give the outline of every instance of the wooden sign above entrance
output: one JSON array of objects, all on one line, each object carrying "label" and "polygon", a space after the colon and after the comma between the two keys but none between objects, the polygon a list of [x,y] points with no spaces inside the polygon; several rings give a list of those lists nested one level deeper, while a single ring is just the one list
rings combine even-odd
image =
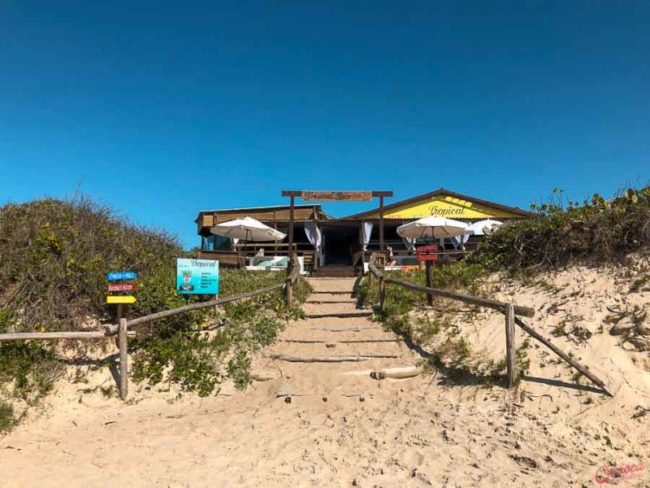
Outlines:
[{"label": "wooden sign above entrance", "polygon": [[368,191],[303,191],[300,196],[305,201],[371,201],[373,197],[372,192]]}]

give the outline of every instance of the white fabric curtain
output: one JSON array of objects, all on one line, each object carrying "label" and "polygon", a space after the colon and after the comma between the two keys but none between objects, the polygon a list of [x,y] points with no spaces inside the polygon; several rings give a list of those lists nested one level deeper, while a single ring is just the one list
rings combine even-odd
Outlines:
[{"label": "white fabric curtain", "polygon": [[414,251],[416,246],[416,238],[409,238],[403,237],[402,239],[408,251]]},{"label": "white fabric curtain", "polygon": [[455,249],[461,248],[462,250],[464,247],[464,245],[468,240],[472,232],[466,232],[465,234],[457,236],[452,236],[451,241]]},{"label": "white fabric curtain", "polygon": [[373,227],[373,223],[371,222],[363,222],[361,225],[362,237],[362,241],[363,251],[367,250],[367,247],[370,241],[372,231]]},{"label": "white fabric curtain", "polygon": [[322,243],[323,239],[322,232],[315,222],[311,221],[306,223],[304,228],[306,236],[309,241],[316,249],[317,254],[320,262],[322,263]]}]

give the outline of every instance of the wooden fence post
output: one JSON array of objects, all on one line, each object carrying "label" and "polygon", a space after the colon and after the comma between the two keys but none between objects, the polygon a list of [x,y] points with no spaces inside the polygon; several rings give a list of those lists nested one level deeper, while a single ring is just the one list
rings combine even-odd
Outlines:
[{"label": "wooden fence post", "polygon": [[[426,261],[425,269],[426,271],[426,287],[429,288],[433,288],[432,264],[432,262],[430,261]],[[427,302],[429,306],[433,306],[433,295],[427,293]]]},{"label": "wooden fence post", "polygon": [[383,273],[379,278],[379,292],[380,306],[380,310],[384,311],[385,297],[386,288],[385,285],[385,279],[383,275]]},{"label": "wooden fence post", "polygon": [[286,281],[285,300],[287,306],[291,306],[292,300],[292,286],[291,279],[288,278]]},{"label": "wooden fence post", "polygon": [[509,389],[510,388],[514,387],[517,379],[516,362],[515,330],[515,320],[514,305],[510,303],[505,305],[505,321],[506,343],[507,384]]},{"label": "wooden fence post", "polygon": [[119,322],[118,335],[119,357],[119,390],[121,400],[126,400],[128,393],[128,361],[127,338],[127,319],[121,318]]}]

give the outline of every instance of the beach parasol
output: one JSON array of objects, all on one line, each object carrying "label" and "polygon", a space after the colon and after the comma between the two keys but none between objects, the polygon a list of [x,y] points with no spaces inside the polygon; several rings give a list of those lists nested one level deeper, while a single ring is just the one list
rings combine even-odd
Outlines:
[{"label": "beach parasol", "polygon": [[499,226],[503,225],[503,222],[489,219],[476,222],[470,225],[467,229],[467,233],[471,235],[488,235],[494,232]]},{"label": "beach parasol", "polygon": [[465,233],[468,226],[466,223],[447,218],[430,216],[402,225],[397,228],[397,233],[400,237],[407,238],[425,238],[427,237],[439,239],[462,235]]},{"label": "beach parasol", "polygon": [[270,227],[257,220],[250,217],[243,218],[221,223],[211,228],[210,230],[212,234],[223,236],[235,239],[240,239],[246,241],[279,241],[284,239],[286,234]]}]

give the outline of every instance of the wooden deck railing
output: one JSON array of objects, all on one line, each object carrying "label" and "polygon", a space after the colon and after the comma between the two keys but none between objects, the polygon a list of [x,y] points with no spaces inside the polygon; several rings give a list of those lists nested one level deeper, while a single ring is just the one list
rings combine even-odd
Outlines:
[{"label": "wooden deck railing", "polygon": [[385,273],[382,268],[384,255],[375,253],[370,256],[368,278],[372,281],[373,276],[379,281],[379,305],[382,310],[384,309],[386,293],[386,285],[390,284],[403,287],[432,296],[440,297],[454,300],[499,311],[505,315],[506,356],[507,382],[509,388],[514,387],[517,379],[515,333],[515,324],[532,337],[546,346],[571,366],[588,378],[606,394],[612,396],[604,382],[594,375],[587,367],[582,365],[561,350],[548,339],[544,337],[517,316],[533,317],[536,312],[532,308],[491,299],[423,286],[392,278]]},{"label": "wooden deck railing", "polygon": [[117,334],[119,353],[119,388],[121,400],[125,400],[128,394],[128,344],[127,337],[135,337],[135,332],[129,328],[195,310],[218,306],[233,302],[250,298],[284,288],[286,304],[290,304],[292,300],[292,287],[300,276],[300,268],[294,257],[292,261],[292,268],[284,283],[279,284],[251,291],[203,302],[183,306],[155,313],[129,320],[124,318],[120,319],[119,324],[107,324],[103,326],[103,330],[83,331],[47,332],[0,333],[0,341],[29,340],[47,340],[70,339],[79,340],[109,338],[114,338]]}]

